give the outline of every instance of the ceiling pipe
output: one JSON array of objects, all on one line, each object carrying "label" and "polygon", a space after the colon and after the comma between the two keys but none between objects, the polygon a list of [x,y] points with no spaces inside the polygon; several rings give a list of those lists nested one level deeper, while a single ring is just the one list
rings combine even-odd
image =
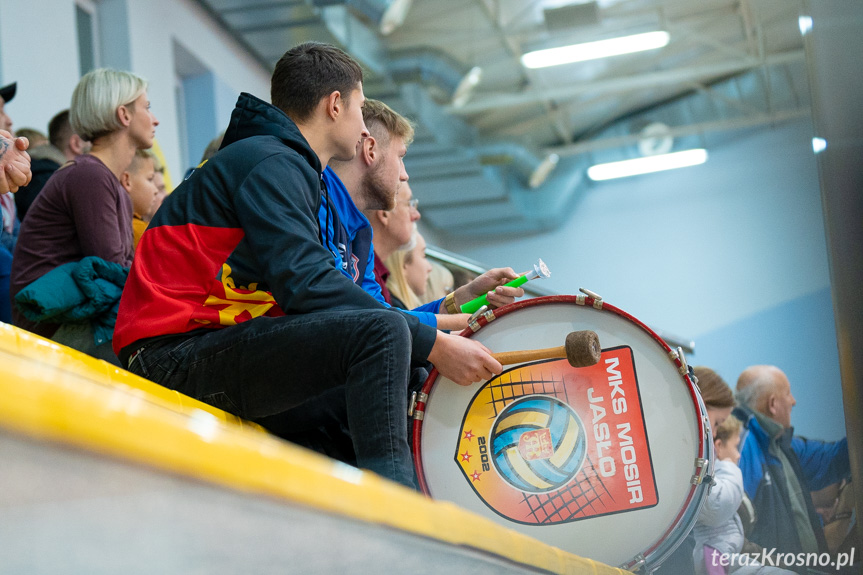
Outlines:
[{"label": "ceiling pipe", "polygon": [[504,164],[511,164],[521,178],[522,182],[532,190],[541,186],[556,167],[560,158],[556,153],[550,153],[539,156],[522,145],[511,142],[502,142],[494,144],[483,145],[472,150],[479,158],[480,163],[485,165]]},{"label": "ceiling pipe", "polygon": [[366,20],[374,24],[380,33],[385,36],[390,34],[403,24],[411,6],[413,0],[312,0],[312,4],[316,7],[321,8],[343,5],[349,8]]},{"label": "ceiling pipe", "polygon": [[[470,237],[486,237],[497,234],[529,234],[552,230],[563,224],[570,215],[574,204],[585,187],[586,161],[581,157],[562,158],[543,183],[534,188],[525,182],[524,174],[516,170],[504,170],[500,165],[487,165],[470,175],[460,174],[450,177],[426,174],[418,170],[415,178],[410,166],[408,168],[415,197],[422,199],[426,223],[453,236]],[[543,163],[534,159],[535,166]]]},{"label": "ceiling pipe", "polygon": [[398,83],[415,82],[438,87],[446,100],[445,104],[457,107],[465,105],[469,100],[474,90],[481,80],[482,70],[479,66],[467,69],[443,52],[428,50],[419,53],[401,54],[391,54],[388,68],[391,78]]}]

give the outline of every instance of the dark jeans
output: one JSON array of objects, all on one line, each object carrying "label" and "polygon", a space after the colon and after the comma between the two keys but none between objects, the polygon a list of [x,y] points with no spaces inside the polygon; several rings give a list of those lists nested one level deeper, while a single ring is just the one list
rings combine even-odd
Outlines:
[{"label": "dark jeans", "polygon": [[415,475],[407,438],[406,417],[411,341],[408,325],[400,313],[384,310],[330,312],[273,318],[261,317],[224,329],[203,329],[146,346],[131,362],[130,371],[252,421],[260,421],[272,416],[308,418],[312,411],[304,408],[312,399],[343,398],[357,465],[414,488]]},{"label": "dark jeans", "polygon": [[81,324],[62,324],[50,339],[53,341],[72,348],[98,359],[101,359],[117,366],[121,366],[119,359],[113,352],[112,345],[110,341],[105,342],[97,346],[94,340],[94,329],[90,323],[85,323]]},{"label": "dark jeans", "polygon": [[[357,462],[351,433],[348,424],[348,415],[344,390],[341,386],[332,389],[305,403],[299,408],[257,420],[256,422],[275,435],[343,462],[356,466]],[[412,392],[420,392],[427,377],[430,364],[424,362],[422,366],[412,366],[408,386],[408,399]],[[412,420],[405,411],[405,420],[409,442],[412,432]]]}]

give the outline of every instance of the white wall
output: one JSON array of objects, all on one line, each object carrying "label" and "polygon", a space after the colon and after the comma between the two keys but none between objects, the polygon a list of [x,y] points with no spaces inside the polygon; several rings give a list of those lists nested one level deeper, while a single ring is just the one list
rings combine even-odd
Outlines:
[{"label": "white wall", "polygon": [[69,107],[72,92],[79,78],[78,46],[75,25],[75,6],[73,0],[39,0],[35,2],[23,2],[19,0],[0,0],[0,86],[15,81],[19,82],[16,97],[6,109],[13,121],[13,128],[31,127],[46,132],[49,119],[61,110]]},{"label": "white wall", "polygon": [[[172,40],[177,40],[218,77],[220,84],[235,92],[234,99],[243,90],[268,100],[270,72],[250,56],[191,0],[126,0],[127,23],[117,23],[128,31],[128,48],[131,58],[131,70],[149,80],[149,95],[154,113],[161,123],[157,130],[157,137],[175,182],[188,167],[181,163],[179,127],[174,92],[176,83]],[[0,0],[0,83],[19,81],[18,93],[8,110],[16,127],[30,126],[45,131],[50,117],[67,106],[79,77],[78,51],[74,0]],[[225,112],[224,89],[220,94],[216,109]]]},{"label": "white wall", "polygon": [[[175,80],[172,47],[174,38],[178,41],[225,84],[236,92],[235,97],[243,90],[268,100],[270,75],[256,60],[246,54],[236,42],[222,30],[191,0],[128,0],[128,13],[130,21],[130,43],[133,70],[150,81],[150,97],[154,112],[162,123],[156,134],[176,182],[188,166],[181,165],[179,129],[176,122],[177,114],[174,92]],[[223,121],[226,128],[228,118]]]}]

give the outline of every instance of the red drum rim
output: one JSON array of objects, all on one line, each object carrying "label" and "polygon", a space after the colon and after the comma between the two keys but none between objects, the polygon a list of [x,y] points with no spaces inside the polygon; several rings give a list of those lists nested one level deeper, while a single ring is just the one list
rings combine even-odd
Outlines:
[{"label": "red drum rim", "polygon": [[[660,336],[645,324],[627,312],[600,299],[585,295],[558,295],[540,297],[517,302],[491,311],[491,320],[495,320],[514,312],[537,305],[553,303],[572,304],[613,313],[631,322],[652,338],[663,350],[676,367],[687,388],[693,404],[701,409],[700,413],[705,413],[703,403],[689,374],[686,365],[679,354],[672,349]],[[433,368],[425,382],[413,408],[412,439],[412,451],[419,487],[424,494],[431,497],[422,460],[422,424],[428,396],[439,374],[437,369]],[[668,536],[679,528],[687,514],[691,513],[690,506],[701,485],[692,484],[686,499],[675,519],[654,545],[643,552],[641,556],[648,556],[661,546]],[[462,331],[457,335],[470,338],[491,321],[483,314],[476,319],[476,324]],[[697,438],[697,450],[700,458],[706,459],[705,428],[703,418],[696,418],[701,431]],[[634,561],[621,567],[628,568],[635,565],[640,561]],[[693,520],[687,531],[695,524]]]}]

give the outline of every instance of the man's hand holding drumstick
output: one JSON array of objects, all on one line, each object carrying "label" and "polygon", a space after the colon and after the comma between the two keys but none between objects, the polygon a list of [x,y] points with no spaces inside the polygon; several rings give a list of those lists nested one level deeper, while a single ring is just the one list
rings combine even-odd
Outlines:
[{"label": "man's hand holding drumstick", "polygon": [[[551,276],[543,261],[539,259],[533,270],[521,275],[516,274],[512,268],[497,268],[490,270],[448,295],[441,305],[441,314],[452,314],[453,320],[457,317],[459,321],[444,321],[439,317],[439,329],[463,329],[467,327],[468,314],[459,312],[472,312],[484,305],[500,307],[513,303],[515,299],[524,295],[524,290],[519,286],[532,279]],[[468,385],[477,381],[486,380],[502,372],[501,363],[491,355],[491,351],[479,342],[439,332],[429,358],[441,374],[460,385]]]},{"label": "man's hand holding drumstick", "polygon": [[[502,365],[491,356],[491,351],[480,343],[463,337],[443,333],[439,331],[433,348],[428,358],[441,374],[460,385],[469,385],[475,382],[489,379],[502,372]],[[466,328],[469,314],[459,312],[459,306],[485,294],[490,304],[496,307],[506,306],[525,294],[521,287],[508,287],[504,284],[519,277],[512,268],[495,268],[483,274],[464,286],[457,289],[441,304],[440,314],[452,314],[451,318],[439,316],[439,328],[459,330]],[[448,308],[447,299],[451,301]]]},{"label": "man's hand holding drumstick", "polygon": [[434,345],[428,359],[444,377],[448,378],[459,385],[466,386],[478,381],[491,379],[495,375],[500,374],[502,370],[502,365],[492,357],[491,352],[487,347],[476,341],[467,338],[438,331]]},{"label": "man's hand holding drumstick", "polygon": [[[550,277],[550,271],[541,259],[534,265],[534,269],[519,275],[515,274],[512,268],[498,268],[492,269],[451,293],[445,298],[440,307],[440,312],[438,316],[438,329],[456,330],[466,329],[469,314],[474,312],[483,305],[488,305],[493,308],[501,307],[513,303],[515,299],[524,295],[524,291],[520,286],[532,279]],[[443,314],[451,314],[450,318]]]},{"label": "man's hand holding drumstick", "polygon": [[[519,277],[511,267],[492,269],[479,276],[467,284],[457,289],[442,302],[440,312],[441,314],[448,313],[452,314],[459,313],[461,305],[485,294],[491,307],[500,307],[513,303],[515,299],[524,295],[524,290],[519,287],[510,287],[503,285]],[[447,303],[448,298],[452,304]]]}]

